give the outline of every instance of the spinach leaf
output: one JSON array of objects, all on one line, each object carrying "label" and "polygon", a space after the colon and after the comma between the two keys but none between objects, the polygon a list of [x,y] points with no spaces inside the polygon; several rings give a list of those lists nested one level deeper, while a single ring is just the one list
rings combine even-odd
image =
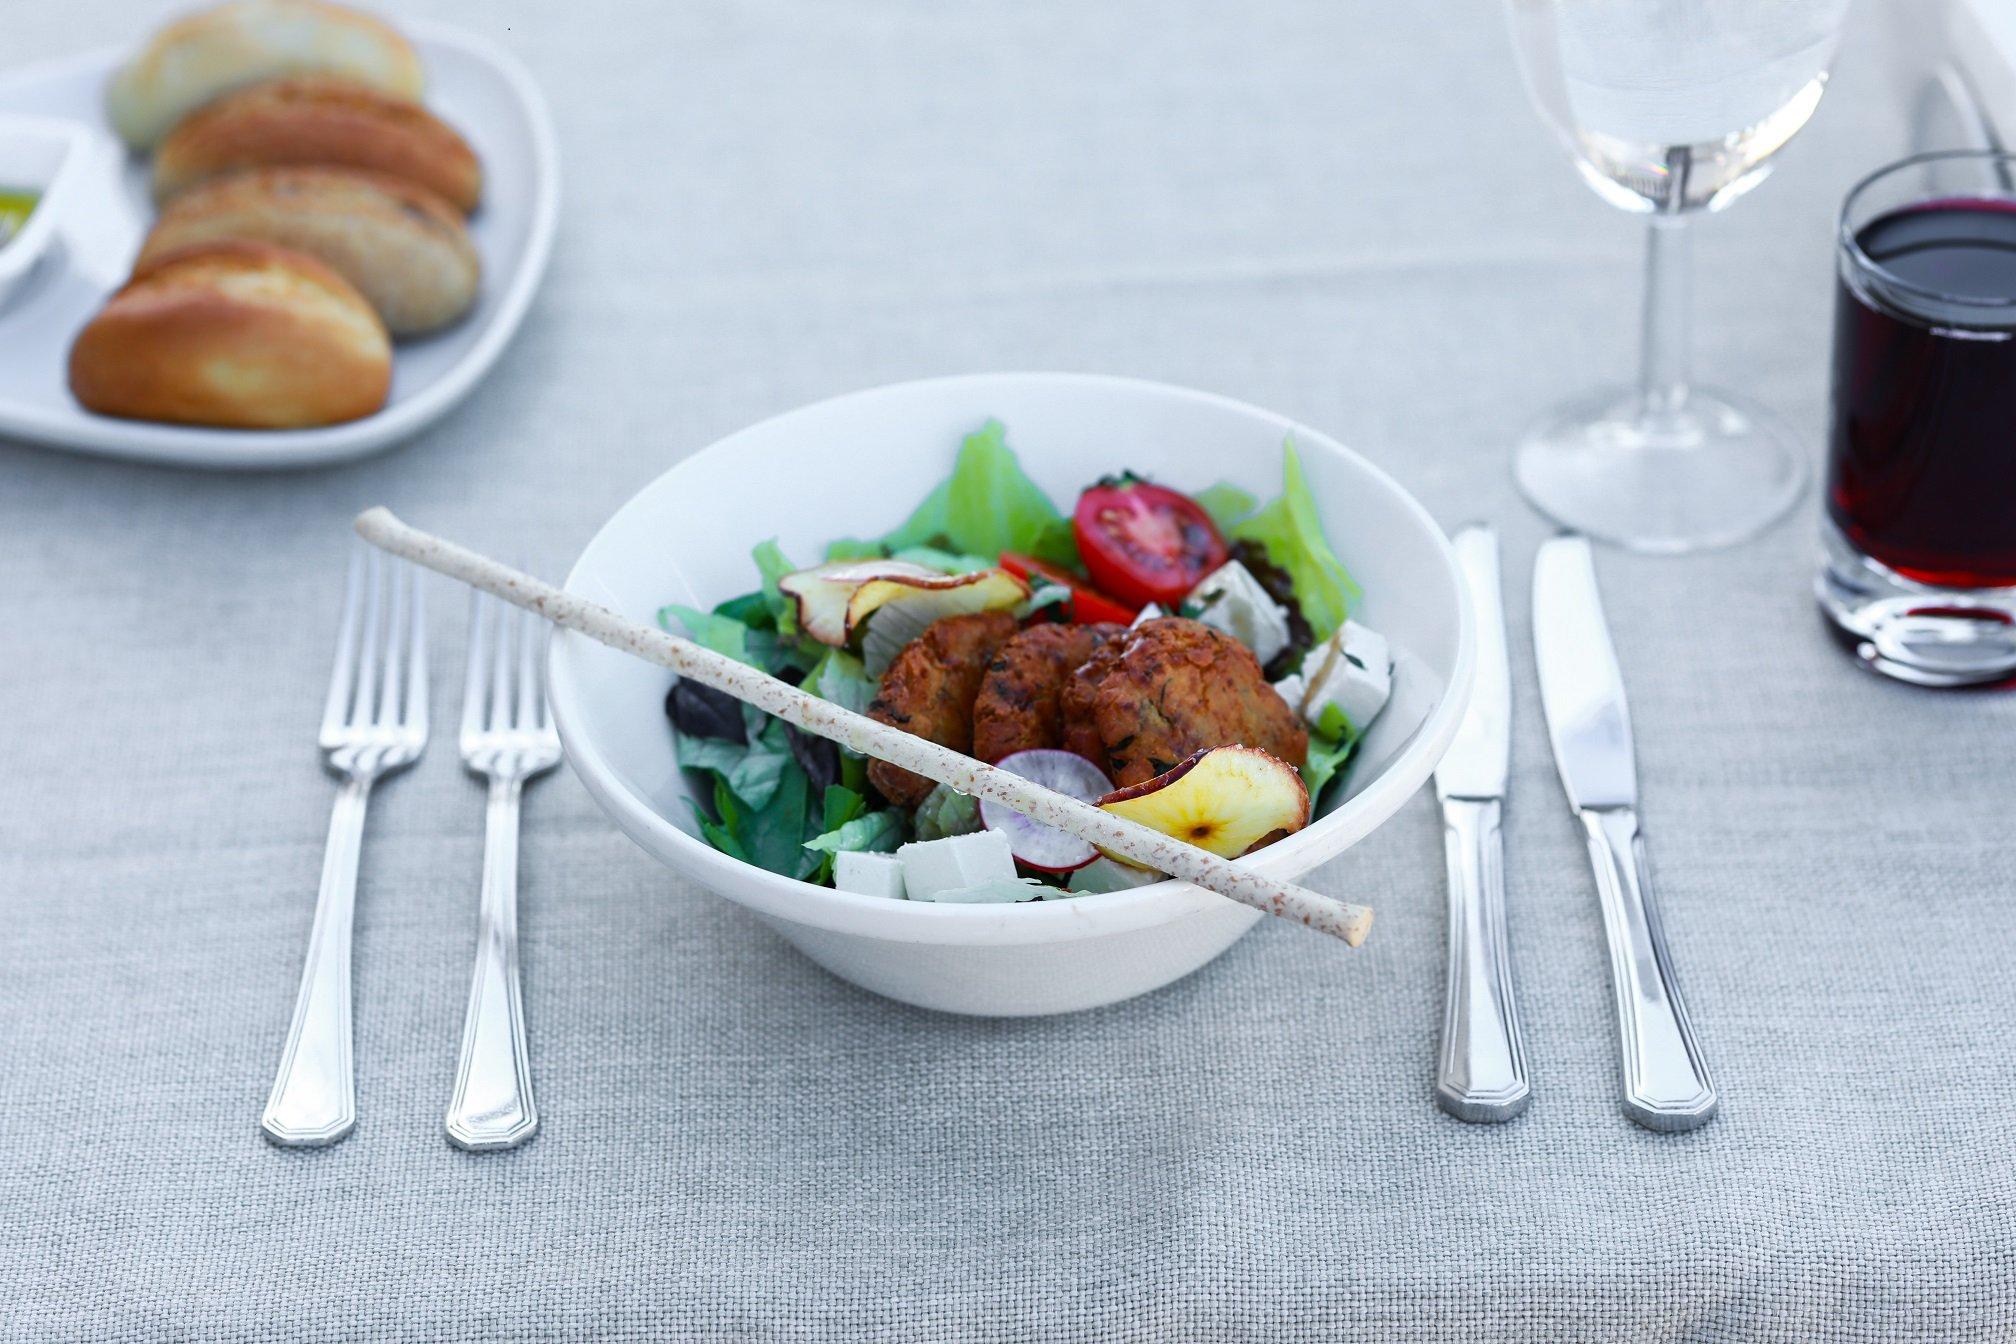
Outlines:
[{"label": "spinach leaf", "polygon": [[770,803],[787,775],[803,776],[794,759],[784,733],[786,724],[745,707],[745,739],[741,744],[715,737],[695,737],[674,729],[675,747],[682,768],[712,771],[733,797],[751,809],[762,809]]},{"label": "spinach leaf", "polygon": [[774,628],[774,620],[769,606],[760,592],[752,592],[725,600],[713,607],[713,614],[741,622],[752,630],[769,630]]}]

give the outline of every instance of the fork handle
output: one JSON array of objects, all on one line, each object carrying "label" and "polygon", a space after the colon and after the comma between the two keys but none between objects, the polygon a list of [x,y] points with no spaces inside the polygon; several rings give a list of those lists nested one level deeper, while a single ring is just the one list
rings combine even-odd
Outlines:
[{"label": "fork handle", "polygon": [[1637,1123],[1656,1132],[1688,1131],[1705,1124],[1715,1116],[1719,1098],[1684,1004],[1653,895],[1643,836],[1635,812],[1627,807],[1582,810],[1610,950],[1623,1073],[1625,1114]]},{"label": "fork handle", "polygon": [[515,1147],[532,1137],[538,1125],[531,1084],[518,965],[516,922],[519,815],[522,784],[518,779],[494,778],[490,782],[476,956],[453,1095],[445,1118],[448,1140],[464,1150],[485,1151]]},{"label": "fork handle", "polygon": [[355,1103],[351,1015],[351,953],[353,918],[361,842],[372,779],[352,776],[344,781],[333,808],[308,953],[280,1066],[260,1123],[263,1131],[273,1143],[293,1147],[324,1146],[342,1139],[355,1125]]}]

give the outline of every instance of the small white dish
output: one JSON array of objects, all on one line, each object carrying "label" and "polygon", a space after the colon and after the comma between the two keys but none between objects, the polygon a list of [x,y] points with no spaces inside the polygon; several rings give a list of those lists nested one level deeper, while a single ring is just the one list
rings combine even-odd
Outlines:
[{"label": "small white dish", "polygon": [[[1473,635],[1455,558],[1443,534],[1419,504],[1382,472],[1326,436],[1273,413],[1205,393],[1127,379],[1067,374],[994,374],[901,384],[833,399],[754,425],[687,458],[634,496],[596,535],[568,577],[568,589],[648,624],[668,601],[704,607],[757,586],[750,548],[773,536],[798,563],[816,562],[828,540],[892,529],[948,471],[962,435],[997,417],[1029,474],[1065,508],[1093,478],[1126,468],[1192,491],[1226,479],[1265,499],[1279,493],[1284,439],[1294,436],[1331,540],[1366,592],[1358,617],[1390,638],[1399,662],[1393,702],[1375,723],[1342,786],[1312,825],[1245,860],[1267,873],[1297,877],[1353,845],[1395,813],[1427,780],[1455,733],[1472,678]],[[958,905],[900,901],[809,885],[734,860],[699,839],[662,706],[671,674],[571,633],[552,643],[550,698],[569,762],[601,806],[644,849],[682,874],[751,910],[819,965],[867,989],[925,1008],[984,1015],[1027,1015],[1087,1009],[1155,989],[1194,970],[1229,947],[1261,915],[1189,884],[1168,881],[1135,890],[1013,905]],[[1354,890],[1336,894],[1378,907],[1382,892]],[[1339,946],[1340,974],[1353,955]]]},{"label": "small white dish", "polygon": [[123,420],[89,414],[72,399],[66,380],[67,355],[74,335],[124,280],[154,215],[145,161],[127,154],[104,121],[103,84],[128,53],[109,49],[0,74],[0,117],[16,112],[67,124],[78,139],[75,173],[43,262],[0,312],[0,435],[68,450],[183,466],[230,469],[306,467],[350,460],[378,452],[425,429],[466,397],[493,365],[522,320],[547,264],[557,217],[559,188],[556,141],[545,99],[519,61],[487,41],[442,24],[400,21],[427,66],[429,106],[469,139],[484,163],[485,199],[469,225],[486,272],[475,307],[462,321],[435,336],[396,345],[391,394],[383,410],[357,421],[323,428],[281,431],[215,429]]},{"label": "small white dish", "polygon": [[74,202],[83,168],[87,139],[80,127],[57,119],[16,115],[0,115],[0,190],[33,192],[37,198],[21,229],[0,245],[0,313],[50,247],[58,222]]}]

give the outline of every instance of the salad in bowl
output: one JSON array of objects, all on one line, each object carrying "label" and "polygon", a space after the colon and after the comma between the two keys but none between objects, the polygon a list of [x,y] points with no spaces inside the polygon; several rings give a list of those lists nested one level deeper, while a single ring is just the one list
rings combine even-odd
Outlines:
[{"label": "salad in bowl", "polygon": [[[621,504],[584,549],[565,582],[572,594],[710,646],[823,697],[1002,762],[1225,854],[1262,875],[1294,881],[1372,834],[1425,784],[1456,730],[1471,677],[1472,637],[1460,570],[1441,529],[1391,477],[1314,427],[1222,396],[1138,380],[1084,374],[999,373],[909,382],[828,399],[748,426],[680,460]],[[1124,865],[882,770],[768,718],[684,687],[666,670],[565,630],[551,644],[550,700],[570,766],[595,801],[642,850],[685,880],[750,912],[820,966],[869,990],[926,1008],[996,1016],[1075,1011],[1153,990],[1211,961],[1263,917],[1252,907]],[[1334,893],[1373,906],[1390,896],[1357,877]],[[692,889],[671,888],[673,920],[690,920]]]},{"label": "salad in bowl", "polygon": [[[1071,501],[1056,501],[1025,473],[1002,421],[989,418],[959,442],[949,472],[890,533],[829,539],[815,563],[799,565],[773,537],[752,549],[752,588],[704,610],[673,602],[657,613],[663,626],[840,705],[1232,858],[1301,830],[1391,693],[1393,662],[1385,639],[1351,616],[1361,592],[1328,540],[1292,436],[1281,445],[1281,492],[1267,501],[1224,481],[1186,490],[1125,468],[1086,482]],[[1162,880],[1065,832],[817,737],[693,680],[677,680],[663,702],[680,764],[704,780],[690,804],[699,833],[717,850],[785,877],[890,899],[964,904],[1054,900],[1131,888]]]}]

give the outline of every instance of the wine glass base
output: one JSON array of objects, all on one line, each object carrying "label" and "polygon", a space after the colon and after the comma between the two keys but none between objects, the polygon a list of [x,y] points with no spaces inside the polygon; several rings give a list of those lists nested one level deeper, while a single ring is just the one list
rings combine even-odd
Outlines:
[{"label": "wine glass base", "polygon": [[1625,549],[1652,554],[1676,554],[1728,546],[1753,537],[1784,516],[1801,495],[1806,481],[1805,454],[1797,434],[1778,417],[1735,396],[1696,388],[1676,411],[1649,413],[1635,390],[1610,390],[1558,408],[1528,430],[1515,452],[1515,476],[1522,493],[1540,512],[1565,527]]}]

